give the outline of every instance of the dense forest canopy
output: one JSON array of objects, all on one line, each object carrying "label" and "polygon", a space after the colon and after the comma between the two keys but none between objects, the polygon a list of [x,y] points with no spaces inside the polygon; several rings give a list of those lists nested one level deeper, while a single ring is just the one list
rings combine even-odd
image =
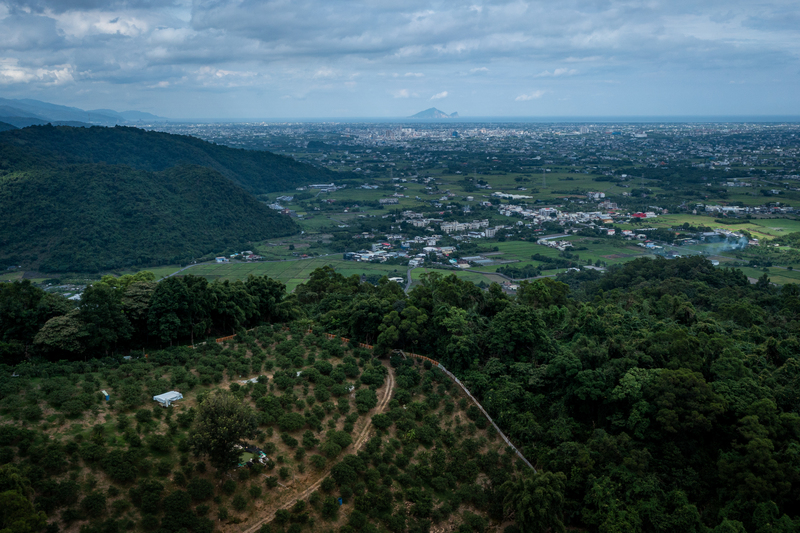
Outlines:
[{"label": "dense forest canopy", "polygon": [[4,218],[0,230],[0,266],[21,265],[44,272],[95,272],[123,267],[179,263],[228,250],[247,249],[251,242],[297,233],[296,223],[259,202],[250,193],[284,189],[316,181],[333,181],[333,174],[271,153],[230,149],[192,138],[128,128],[81,128],[38,126],[0,133],[0,210]]},{"label": "dense forest canopy", "polygon": [[[7,365],[28,356],[33,365],[51,360],[120,354],[140,347],[187,343],[204,334],[224,334],[267,321],[290,322],[374,344],[376,356],[401,349],[431,356],[460,378],[540,473],[487,481],[493,493],[477,508],[502,519],[504,509],[526,531],[541,531],[564,524],[590,531],[796,531],[800,524],[800,344],[798,340],[800,291],[796,285],[773,286],[765,276],[753,285],[739,271],[715,268],[703,258],[639,259],[602,273],[586,272],[523,283],[515,296],[506,295],[496,283],[486,290],[452,276],[429,274],[407,294],[386,279],[375,285],[339,275],[330,268],[319,269],[290,296],[280,283],[262,277],[234,283],[209,282],[191,275],[154,284],[146,275],[117,281],[110,277],[92,287],[76,308],[29,285],[17,283],[0,286],[0,330]],[[410,401],[415,384],[398,373],[395,399],[402,405]],[[525,505],[546,506],[548,517],[527,515]],[[408,482],[424,488],[429,481],[415,470]]]},{"label": "dense forest canopy", "polygon": [[47,272],[91,272],[138,265],[173,264],[236,248],[245,249],[249,242],[294,233],[297,227],[290,219],[271,210],[216,171],[205,167],[185,165],[158,172],[139,171],[123,165],[76,164],[49,168],[40,168],[10,173],[0,179],[0,210],[3,214],[3,223],[0,227],[0,261],[9,265],[23,264]]},{"label": "dense forest canopy", "polygon": [[131,127],[93,127],[87,128],[55,127],[47,125],[31,127],[3,132],[0,136],[0,177],[20,164],[51,167],[69,164],[89,164],[124,165],[134,169],[155,172],[186,164],[197,165],[215,170],[249,192],[259,194],[290,189],[312,183],[328,183],[347,176],[294,161],[292,158],[263,151],[236,149],[213,144],[194,137],[149,131]]}]

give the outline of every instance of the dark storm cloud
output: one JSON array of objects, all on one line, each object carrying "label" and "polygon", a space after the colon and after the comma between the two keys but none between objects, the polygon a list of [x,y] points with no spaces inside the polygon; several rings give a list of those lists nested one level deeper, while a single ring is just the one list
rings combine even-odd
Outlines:
[{"label": "dark storm cloud", "polygon": [[[655,94],[667,91],[665,83],[686,83],[689,78],[719,87],[744,78],[772,79],[776,91],[797,81],[800,15],[796,2],[776,0],[755,4],[738,0],[676,1],[568,0],[556,3],[512,0],[390,1],[324,0],[177,0],[170,2],[147,0],[0,0],[0,88],[21,93],[68,85],[83,95],[107,86],[126,86],[130,95],[159,90],[174,94],[177,101],[192,101],[187,95],[239,87],[252,92],[249,102],[264,102],[256,94],[312,104],[325,94],[353,102],[407,101],[409,106],[438,94],[441,101],[475,104],[490,97],[506,102],[508,113],[519,112],[518,106],[554,106],[565,89],[598,95],[615,94],[594,89],[600,84],[646,87]],[[617,100],[621,105],[628,101],[622,94]]]},{"label": "dark storm cloud", "polygon": [[0,21],[0,50],[20,52],[34,50],[63,48],[65,44],[63,37],[58,30],[55,21],[48,17],[23,13],[8,15]]},{"label": "dark storm cloud", "polygon": [[149,8],[162,8],[174,4],[171,2],[156,0],[120,0],[116,1],[100,0],[9,0],[6,3],[12,11],[30,11],[40,13],[46,12],[61,13],[72,11],[103,10],[112,9],[123,9],[132,8],[136,9]]},{"label": "dark storm cloud", "polygon": [[[737,62],[743,56],[761,57],[770,50],[755,43],[743,47],[734,33],[726,36],[721,28],[713,29],[711,18],[715,14],[713,1],[700,7],[694,2],[631,3],[612,1],[542,3],[512,1],[475,3],[471,1],[427,2],[366,2],[347,0],[334,2],[273,0],[257,1],[196,0],[192,7],[192,27],[199,32],[214,30],[260,42],[262,58],[268,60],[297,56],[340,57],[355,56],[363,60],[391,62],[484,61],[508,58],[554,61],[582,55],[599,55],[620,64],[629,60],[678,61],[688,68],[705,68],[703,49],[714,50],[714,57],[707,65],[714,66],[727,55]],[[680,27],[687,22],[696,34],[682,32]],[[730,11],[731,3],[718,3]]]}]

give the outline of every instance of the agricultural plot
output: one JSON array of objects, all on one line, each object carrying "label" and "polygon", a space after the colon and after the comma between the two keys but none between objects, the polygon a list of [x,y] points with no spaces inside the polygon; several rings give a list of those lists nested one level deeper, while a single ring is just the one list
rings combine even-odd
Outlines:
[{"label": "agricultural plot", "polygon": [[[800,283],[800,271],[790,270],[779,267],[769,267],[766,272],[771,282],[780,285],[791,283]],[[737,267],[750,278],[757,279],[765,274],[764,269],[760,269],[748,267]]]},{"label": "agricultural plot", "polygon": [[[716,222],[713,217],[688,214],[668,214],[644,221],[644,227],[667,228],[677,228],[685,223],[697,227],[704,226],[712,228],[722,228],[734,231],[748,230],[755,238],[767,240],[783,236],[791,232],[800,231],[800,221],[786,218],[775,218],[751,219],[744,223],[739,224]],[[616,224],[614,225],[626,229],[636,230],[639,226],[628,224]]]},{"label": "agricultural plot", "polygon": [[784,218],[772,218],[768,219],[757,219],[756,223],[760,226],[767,228],[770,230],[764,230],[775,234],[776,236],[780,237],[793,232],[800,232],[800,220],[796,220]]},{"label": "agricultural plot", "polygon": [[489,272],[485,274],[461,270],[450,270],[436,269],[420,267],[412,270],[412,286],[418,283],[423,274],[434,272],[438,273],[444,276],[456,275],[459,279],[477,284],[484,283],[489,284],[494,282],[501,283],[507,279]]},{"label": "agricultural plot", "polygon": [[[59,362],[59,377],[43,380],[20,368],[14,392],[0,404],[0,415],[5,425],[5,461],[25,472],[28,441],[37,443],[31,450],[48,468],[30,490],[58,530],[119,531],[139,529],[138,524],[167,531],[282,531],[286,521],[341,530],[351,517],[391,526],[394,508],[404,510],[403,492],[412,478],[418,494],[440,509],[441,520],[471,523],[471,530],[483,530],[489,525],[487,501],[469,496],[483,494],[475,479],[499,471],[508,478],[519,468],[486,418],[440,369],[395,355],[390,361],[376,359],[371,352],[304,331],[308,324],[264,325],[231,341],[151,352],[149,357],[111,365]],[[254,426],[243,439],[267,456],[244,467],[216,470],[220,456],[190,455],[189,435],[207,408],[202,399],[218,394],[236,397]],[[376,484],[370,494],[380,494],[381,513],[366,515],[353,510],[366,482]],[[170,389],[181,391],[183,398],[165,410],[149,398]],[[449,477],[416,476],[431,461],[438,461],[437,474]],[[418,530],[427,521],[408,519]],[[110,394],[107,402],[96,392],[102,389]],[[443,452],[441,440],[447,443],[448,453]]]},{"label": "agricultural plot", "polygon": [[[155,275],[155,279],[159,280],[183,268],[179,265],[169,265],[167,266],[147,267],[149,268],[144,269],[151,272]],[[133,269],[122,272],[122,274],[134,274],[143,269]]]},{"label": "agricultural plot", "polygon": [[313,270],[328,265],[333,266],[335,270],[345,276],[356,275],[405,276],[407,270],[406,266],[387,265],[376,263],[361,263],[341,260],[340,255],[336,254],[337,260],[333,256],[308,259],[266,262],[215,264],[205,264],[194,267],[185,271],[186,273],[205,277],[210,280],[230,280],[245,279],[248,275],[261,276],[266,275],[287,284],[287,290],[292,291],[298,285],[307,281]]},{"label": "agricultural plot", "polygon": [[[310,218],[306,218],[295,220],[305,232],[318,232],[337,225],[336,221],[324,215],[317,214]],[[341,221],[337,223],[341,224]]]},{"label": "agricultural plot", "polygon": [[23,277],[24,272],[20,270],[21,271],[16,271],[5,273],[0,275],[0,282],[7,282],[21,280]]},{"label": "agricultural plot", "polygon": [[[588,248],[584,250],[568,250],[578,258],[572,260],[584,264],[591,260],[593,264],[598,260],[610,265],[626,262],[638,257],[650,255],[650,252],[629,243],[617,243],[604,239],[595,239],[574,235],[558,239],[572,242],[575,248]],[[557,249],[526,241],[516,241],[496,244],[501,252],[488,256],[496,261],[516,261],[508,265],[520,268],[530,265],[539,266],[542,262],[530,259],[533,254],[538,254],[548,257],[557,258],[561,252]],[[498,264],[482,267],[476,267],[473,269],[487,272],[496,272],[498,268],[502,268],[505,264]],[[548,274],[559,272],[559,270],[547,270],[542,274]]]}]

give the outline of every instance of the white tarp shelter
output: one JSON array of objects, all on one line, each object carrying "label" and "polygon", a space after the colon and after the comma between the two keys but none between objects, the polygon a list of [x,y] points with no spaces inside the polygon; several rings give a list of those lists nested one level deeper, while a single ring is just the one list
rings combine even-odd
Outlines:
[{"label": "white tarp shelter", "polygon": [[174,402],[183,398],[182,394],[176,391],[170,391],[153,397],[153,400],[161,403],[163,407],[168,407]]}]

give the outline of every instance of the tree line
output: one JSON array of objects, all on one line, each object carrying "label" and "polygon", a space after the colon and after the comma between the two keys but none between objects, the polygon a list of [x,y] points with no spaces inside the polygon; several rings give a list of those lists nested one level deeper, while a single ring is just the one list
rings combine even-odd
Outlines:
[{"label": "tree line", "polygon": [[262,323],[290,319],[294,313],[290,300],[285,302],[285,284],[267,277],[249,276],[246,280],[209,282],[206,278],[191,275],[168,278],[157,283],[152,272],[143,271],[133,275],[125,275],[119,278],[109,275],[86,288],[77,302],[41,289],[26,280],[0,284],[0,356],[5,364],[14,364],[26,358],[39,357],[51,360],[100,357],[153,347],[170,346],[177,343],[194,344],[196,338],[204,339],[211,335],[223,336]]}]

